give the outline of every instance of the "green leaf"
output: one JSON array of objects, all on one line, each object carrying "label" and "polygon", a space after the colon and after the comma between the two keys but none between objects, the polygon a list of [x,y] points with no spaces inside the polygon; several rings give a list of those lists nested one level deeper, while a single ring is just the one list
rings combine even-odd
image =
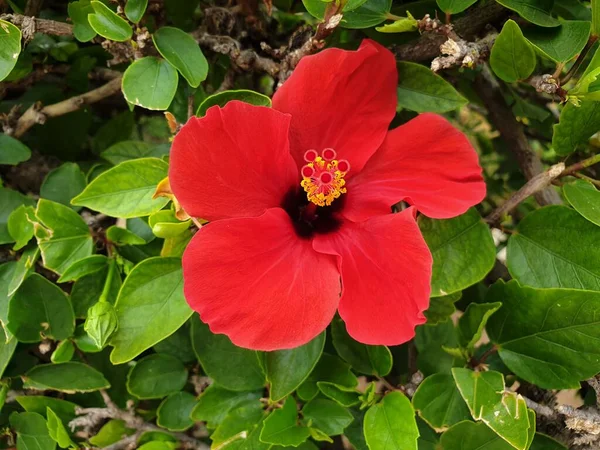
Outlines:
[{"label": "green leaf", "polygon": [[27,395],[14,397],[17,402],[25,411],[30,412],[37,413],[45,417],[47,413],[47,409],[51,408],[60,419],[65,422],[69,422],[76,417],[75,409],[77,405],[68,401],[46,396]]},{"label": "green leaf", "polygon": [[462,96],[452,85],[423,65],[407,62],[398,62],[397,66],[399,75],[398,94],[398,106],[407,109],[417,112],[433,112],[442,113],[458,109],[467,104],[467,99]]},{"label": "green leaf", "polygon": [[344,430],[353,420],[353,416],[346,408],[331,400],[317,398],[312,400],[304,405],[302,412],[304,419],[309,422],[309,426],[318,428],[329,436],[333,436],[342,434]]},{"label": "green leaf", "polygon": [[453,426],[442,435],[440,442],[441,446],[444,450],[514,450],[514,447],[505,441],[491,429],[483,423],[476,423],[469,421],[463,421]]},{"label": "green leaf", "polygon": [[184,363],[196,362],[197,358],[192,345],[190,333],[191,329],[191,319],[178,329],[177,331],[153,346],[155,352],[169,354],[178,358]]},{"label": "green leaf", "polygon": [[183,431],[191,427],[194,423],[190,416],[197,402],[194,395],[187,392],[178,392],[168,396],[160,405],[157,411],[157,423],[158,425],[171,431]]},{"label": "green leaf", "polygon": [[271,107],[271,100],[269,97],[254,91],[241,89],[239,90],[230,90],[221,92],[208,96],[199,106],[196,112],[196,116],[204,116],[209,108],[213,106],[218,106],[223,107],[230,101],[235,100],[244,102],[252,105],[259,106]]},{"label": "green leaf", "polygon": [[124,10],[125,14],[130,21],[137,24],[143,16],[146,10],[148,4],[148,0],[127,0]]},{"label": "green leaf", "polygon": [[[92,274],[84,276],[76,281],[71,290],[71,300],[76,318],[86,318],[89,310],[93,305],[97,303],[104,290],[108,277],[109,267],[106,268]],[[110,283],[110,288],[107,293],[106,300],[113,304],[115,303],[122,283],[118,271],[114,271]]]},{"label": "green leaf", "polygon": [[363,29],[375,26],[386,20],[391,8],[392,2],[391,0],[368,0],[355,10],[345,12],[342,19],[340,26],[344,28],[357,29]]},{"label": "green leaf", "polygon": [[31,156],[31,150],[25,145],[18,140],[5,134],[0,134],[0,165],[15,165],[28,160]]},{"label": "green leaf", "polygon": [[318,394],[319,390],[317,383],[320,381],[326,381],[351,388],[355,388],[358,383],[357,377],[351,371],[349,365],[336,356],[323,353],[318,363],[305,381],[298,387],[297,392],[298,396],[303,400],[307,401],[311,400]]},{"label": "green leaf", "polygon": [[419,433],[415,419],[415,415],[410,401],[401,392],[393,392],[386,395],[380,403],[370,407],[365,415],[364,422],[364,433],[369,450],[417,450],[417,440]]},{"label": "green leaf", "polygon": [[116,165],[129,160],[150,157],[160,158],[163,156],[168,154],[168,147],[160,146],[153,146],[143,141],[124,140],[114,144],[100,154],[101,157],[113,164]]},{"label": "green leaf", "polygon": [[15,241],[11,236],[8,229],[8,219],[12,212],[21,205],[30,206],[34,206],[34,200],[10,189],[0,187],[0,245],[13,242]]},{"label": "green leaf", "polygon": [[[77,164],[73,163],[64,163],[64,164],[49,172],[44,181],[40,189],[40,196],[44,198],[70,207],[72,199],[83,191],[86,185],[86,177]],[[73,207],[76,211],[81,208]]]},{"label": "green leaf", "polygon": [[47,409],[47,426],[48,432],[51,438],[58,443],[61,448],[67,448],[78,447],[71,439],[62,421],[49,406]]},{"label": "green leaf", "polygon": [[445,13],[452,14],[457,14],[462,12],[472,5],[478,1],[476,0],[437,0],[438,5]]},{"label": "green leaf", "polygon": [[188,373],[182,362],[176,358],[172,356],[164,354],[153,354],[143,358],[132,367],[127,377],[127,388],[130,393],[140,399],[148,399],[161,398],[180,391],[186,385]]},{"label": "green leaf", "polygon": [[420,228],[433,256],[432,289],[432,296],[448,295],[462,290],[476,283],[484,278],[492,268],[495,261],[496,251],[489,227],[485,224],[476,210],[472,208],[466,214],[450,219],[436,220],[421,216],[418,221]]},{"label": "green leaf", "polygon": [[22,377],[24,381],[24,387],[28,389],[53,390],[69,393],[80,392],[90,392],[109,388],[110,384],[99,371],[85,364],[77,362],[66,362],[58,364],[50,364],[38,365],[30,370]]},{"label": "green leaf", "polygon": [[262,391],[240,392],[230,391],[222,388],[215,384],[212,384],[201,394],[195,407],[192,411],[190,416],[193,420],[206,422],[207,428],[216,428],[223,420],[229,411],[255,402],[260,399],[262,395]]},{"label": "green leaf", "polygon": [[282,408],[275,410],[264,420],[262,430],[260,434],[260,441],[267,443],[278,445],[297,447],[309,438],[310,432],[308,428],[298,425],[298,414],[295,400],[290,395],[286,400]]},{"label": "green leaf", "polygon": [[77,280],[85,276],[101,270],[107,267],[109,260],[105,255],[93,255],[77,261],[68,267],[57,281],[58,283],[62,283]]},{"label": "green leaf", "polygon": [[116,312],[112,304],[104,299],[102,299],[89,309],[84,326],[85,331],[99,348],[103,348],[114,334],[118,328],[118,320]]},{"label": "green leaf", "polygon": [[528,78],[532,73],[536,66],[536,56],[532,47],[524,37],[522,32],[517,23],[512,20],[508,20],[504,25],[492,48],[490,59],[490,63],[493,70],[496,75],[503,80],[510,83]]},{"label": "green leaf", "polygon": [[115,225],[109,227],[106,231],[106,236],[108,240],[117,245],[143,245],[147,242],[142,238],[125,228],[121,228]]},{"label": "green leaf", "polygon": [[413,397],[412,402],[414,409],[419,413],[420,417],[432,427],[437,430],[443,430],[459,422],[470,418],[469,410],[460,393],[453,378],[450,374],[437,373],[428,377],[420,384]]},{"label": "green leaf", "polygon": [[426,376],[437,372],[448,373],[455,363],[460,362],[455,360],[456,358],[447,353],[444,348],[453,348],[458,346],[457,332],[451,319],[434,325],[426,324],[416,327],[415,344],[418,350],[417,361],[417,366]]},{"label": "green leaf", "polygon": [[94,244],[88,226],[80,216],[69,207],[44,199],[39,199],[35,215],[40,220],[34,227],[34,232],[40,249],[43,262],[45,267],[57,273],[61,274],[74,263],[91,255],[94,249]]},{"label": "green leaf", "polygon": [[583,180],[577,180],[574,182],[563,186],[563,192],[567,200],[573,207],[576,211],[588,220],[596,225],[600,226],[600,193],[594,185]]},{"label": "green leaf", "polygon": [[350,337],[346,330],[346,327],[341,318],[335,317],[332,322],[331,327],[333,345],[339,355],[353,367],[356,371],[370,375],[386,376],[391,370],[393,362],[391,353],[386,346],[376,346],[363,344],[356,341]]},{"label": "green leaf", "polygon": [[264,416],[263,407],[261,403],[257,401],[229,412],[223,421],[216,429],[211,436],[213,448],[221,448],[231,450],[268,450],[270,445],[260,442],[260,434],[262,427],[262,423]]},{"label": "green leaf", "polygon": [[600,3],[596,0],[591,0],[592,18],[592,34],[595,36],[599,36],[600,30]]},{"label": "green leaf", "polygon": [[0,42],[2,43],[0,46],[0,81],[7,77],[16,65],[21,49],[21,33],[20,29],[11,23],[0,19]]},{"label": "green leaf", "polygon": [[552,146],[558,155],[565,156],[573,152],[581,145],[587,143],[590,137],[600,129],[600,102],[592,101],[582,101],[579,107],[571,103],[567,103],[563,109],[560,116],[559,123],[553,126]]},{"label": "green leaf", "polygon": [[17,450],[24,450],[34,449],[39,450],[53,450],[57,447],[55,441],[50,437],[47,426],[46,421],[42,415],[36,413],[30,412],[21,413],[13,412],[9,418],[11,426],[17,434]]},{"label": "green leaf", "polygon": [[66,294],[57,286],[45,278],[37,274],[31,274],[23,283],[14,295],[9,304],[7,329],[21,342],[40,342],[43,336],[53,339],[62,340],[71,336],[75,328],[75,320],[72,307]]},{"label": "green leaf", "polygon": [[579,54],[587,42],[590,34],[591,25],[589,21],[563,21],[560,26],[552,29],[532,27],[525,31],[525,36],[540,53],[556,62],[567,62]]},{"label": "green leaf", "polygon": [[74,344],[69,340],[64,340],[58,344],[51,357],[51,363],[61,363],[70,361],[73,357],[75,350]]},{"label": "green leaf", "polygon": [[454,305],[461,297],[462,294],[459,290],[459,292],[440,297],[434,297],[430,299],[430,303],[428,308],[424,313],[427,319],[427,324],[433,325],[447,320],[457,311]]},{"label": "green leaf", "polygon": [[519,286],[517,282],[512,281],[506,284],[499,282],[490,288],[486,300],[491,302],[501,300],[504,306],[488,320],[487,330],[491,340],[499,347],[499,353],[502,360],[515,374],[530,382],[547,389],[566,389],[579,387],[579,382],[600,372],[600,354],[597,343],[600,339],[600,320],[595,312],[600,306],[600,293],[563,289],[535,289]]},{"label": "green leaf", "polygon": [[69,2],[68,7],[68,12],[72,22],[73,22],[73,31],[75,38],[81,42],[86,42],[91,40],[96,36],[96,32],[90,25],[88,19],[88,15],[94,13],[94,10],[90,3],[90,0],[81,0],[79,1]]},{"label": "green leaf", "polygon": [[175,95],[177,89],[178,79],[177,70],[168,62],[159,58],[151,56],[148,56],[137,60],[128,67],[123,76],[122,89],[124,96],[129,103],[152,110],[166,110],[169,106]]},{"label": "green leaf", "polygon": [[188,82],[194,88],[198,87],[200,83],[206,79],[208,72],[208,63],[199,46],[191,35],[177,28],[171,27],[162,27],[152,35],[153,42],[159,52],[171,65],[175,67]]},{"label": "green leaf", "polygon": [[93,445],[99,448],[103,448],[115,443],[120,440],[125,436],[133,434],[134,430],[128,429],[123,420],[119,420],[111,419],[98,431],[96,435],[90,438],[89,442]]},{"label": "green leaf", "polygon": [[390,24],[385,24],[381,27],[377,27],[376,30],[383,33],[399,33],[416,31],[418,28],[418,21],[407,11],[407,17],[402,17],[396,20]]},{"label": "green leaf", "polygon": [[529,213],[520,223],[516,231],[508,241],[507,266],[512,276],[521,283],[532,287],[547,288],[557,287],[579,289],[600,290],[600,248],[597,244],[600,240],[600,228],[589,222],[572,209],[562,206],[548,206]]},{"label": "green leaf", "polygon": [[87,207],[114,217],[122,217],[127,218],[145,216],[161,209],[169,200],[163,197],[153,199],[152,197],[159,182],[167,176],[168,164],[158,158],[142,158],[137,160],[126,161],[104,172],[92,181],[83,192],[72,200],[72,204]]},{"label": "green leaf", "polygon": [[325,340],[325,331],[306,344],[293,349],[268,352],[265,355],[265,364],[266,378],[270,385],[270,390],[269,392],[271,401],[278,401],[292,392],[303,383],[315,367],[323,351]]},{"label": "green leaf", "polygon": [[147,259],[135,266],[126,279],[120,291],[116,306],[119,328],[110,343],[114,348],[110,357],[113,364],[118,364],[127,362],[173,333],[183,325],[191,315],[192,311],[187,304],[183,292],[183,280],[181,268],[181,261],[177,258],[161,258],[157,257]]},{"label": "green leaf", "polygon": [[8,230],[11,236],[15,241],[15,245],[13,246],[13,250],[18,250],[24,247],[30,241],[34,234],[34,224],[37,220],[35,217],[35,212],[34,207],[22,205],[12,211],[12,212],[8,218],[7,224]]},{"label": "green leaf", "polygon": [[529,450],[567,450],[567,448],[563,445],[550,437],[540,433],[536,433],[533,441],[531,446]]},{"label": "green leaf", "polygon": [[181,221],[175,216],[175,210],[168,209],[159,211],[151,215],[148,219],[148,223],[154,234],[158,237],[165,238],[176,237],[186,232],[191,224],[191,220]]},{"label": "green leaf", "polygon": [[[5,326],[8,321],[8,307],[11,297],[14,292],[10,292],[10,284],[18,264],[18,262],[12,261],[0,264],[0,322]],[[0,340],[2,340],[2,336],[0,333]]]},{"label": "green leaf", "polygon": [[219,385],[233,391],[244,391],[262,388],[265,384],[265,375],[261,366],[256,352],[235,346],[227,336],[220,334],[213,334],[207,325],[201,322],[196,315],[192,320],[191,333],[192,345],[205,373]]},{"label": "green leaf", "polygon": [[507,8],[517,12],[520,16],[532,23],[544,27],[555,27],[559,26],[561,22],[559,21],[550,14],[555,0],[495,0],[499,3]]},{"label": "green leaf", "polygon": [[480,339],[484,329],[490,317],[503,305],[500,301],[495,303],[487,303],[483,304],[471,303],[467,308],[464,314],[459,319],[457,330],[458,329],[459,342],[461,346],[471,351],[474,349],[475,345]]},{"label": "green leaf", "polygon": [[2,335],[7,334],[7,330],[2,325],[2,329],[0,332],[0,377],[3,375],[6,369],[12,358],[18,343],[16,338],[13,336],[8,336],[6,337]]},{"label": "green leaf", "polygon": [[535,421],[530,425],[526,402],[519,394],[505,391],[503,374],[494,371],[482,372],[475,372],[471,370],[462,368],[453,368],[452,373],[458,389],[468,406],[472,416],[475,420],[483,422],[493,430],[503,439],[518,450],[527,450],[529,443],[529,429],[535,427]]},{"label": "green leaf", "polygon": [[356,388],[351,388],[331,382],[317,381],[317,386],[319,390],[324,396],[333,400],[342,406],[349,407],[356,405],[360,403],[359,392]]},{"label": "green leaf", "polygon": [[123,42],[131,39],[133,32],[129,24],[100,1],[91,1],[90,5],[93,9],[94,13],[88,15],[88,22],[95,32],[101,36],[112,41]]}]

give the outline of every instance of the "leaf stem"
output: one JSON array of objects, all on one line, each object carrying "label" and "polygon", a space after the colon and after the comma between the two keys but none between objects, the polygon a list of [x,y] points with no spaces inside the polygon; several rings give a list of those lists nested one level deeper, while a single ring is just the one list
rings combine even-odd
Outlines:
[{"label": "leaf stem", "polygon": [[587,54],[591,48],[598,39],[599,36],[591,35],[587,43],[578,56],[575,62],[569,70],[565,75],[560,81],[560,86],[562,86],[568,82],[578,70],[583,62]]},{"label": "leaf stem", "polygon": [[109,261],[109,266],[107,278],[104,285],[103,290],[99,298],[99,302],[107,302],[109,293],[112,285],[113,276],[116,269],[116,261],[113,257]]}]

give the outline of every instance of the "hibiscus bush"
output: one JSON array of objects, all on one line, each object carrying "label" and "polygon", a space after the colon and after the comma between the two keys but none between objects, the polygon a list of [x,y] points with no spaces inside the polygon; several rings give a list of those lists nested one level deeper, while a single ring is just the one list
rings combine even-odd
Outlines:
[{"label": "hibiscus bush", "polygon": [[0,448],[48,450],[59,448],[247,450],[319,449],[370,450],[596,450],[600,448],[600,81],[600,2],[580,0],[76,0],[0,0],[0,390]]}]

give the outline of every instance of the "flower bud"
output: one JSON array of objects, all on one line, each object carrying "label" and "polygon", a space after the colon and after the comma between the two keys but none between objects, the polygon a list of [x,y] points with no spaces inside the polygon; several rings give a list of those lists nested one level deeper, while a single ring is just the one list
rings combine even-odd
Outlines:
[{"label": "flower bud", "polygon": [[98,347],[102,348],[106,345],[110,338],[116,331],[118,327],[118,319],[116,313],[112,304],[108,302],[98,302],[88,310],[88,315],[84,325],[84,329],[95,342]]}]

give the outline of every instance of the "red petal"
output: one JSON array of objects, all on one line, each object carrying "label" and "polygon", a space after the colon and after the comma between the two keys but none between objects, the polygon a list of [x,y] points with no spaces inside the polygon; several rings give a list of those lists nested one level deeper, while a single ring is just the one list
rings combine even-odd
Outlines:
[{"label": "red petal", "polygon": [[173,193],[190,216],[203,218],[210,221],[224,218],[258,216],[269,208],[279,206],[287,190],[296,184],[298,176],[297,169],[290,155],[288,137],[290,117],[269,108],[253,106],[239,101],[231,101],[224,108],[212,107],[203,118],[191,118],[174,139],[170,156],[169,178]]},{"label": "red petal", "polygon": [[397,345],[412,339],[415,326],[426,322],[423,313],[429,304],[432,257],[415,221],[413,208],[409,208],[400,213],[374,217],[362,223],[346,222],[337,233],[318,236],[314,242],[314,248],[318,251],[339,256],[343,292],[339,307],[340,316],[346,323],[348,333],[355,339],[366,344],[379,345]]},{"label": "red petal", "polygon": [[334,257],[317,253],[312,247],[310,240],[297,237],[288,215],[280,208],[274,208],[257,218],[230,219],[209,224],[201,229],[190,242],[183,256],[184,288],[186,299],[190,305],[210,327],[213,332],[225,334],[238,346],[265,351],[297,347],[311,340],[325,329],[332,319],[339,301],[340,286],[339,273]]},{"label": "red petal", "polygon": [[349,219],[355,221],[364,220],[375,215],[388,214],[392,205],[402,200],[406,200],[427,216],[434,218],[449,218],[462,214],[470,207],[480,202],[485,196],[486,188],[482,176],[477,154],[464,134],[455,128],[443,117],[433,114],[423,114],[409,122],[389,132],[382,146],[368,162],[363,171],[348,182],[343,214]]},{"label": "red petal", "polygon": [[304,153],[311,148],[320,152],[325,148],[334,148],[339,159],[348,159],[352,168],[350,175],[358,173],[368,159],[380,145],[395,114],[396,104],[397,69],[393,53],[371,40],[365,40],[357,51],[347,51],[333,48],[325,50],[315,55],[302,58],[294,72],[273,97],[273,108],[292,115],[290,139],[291,150],[299,168],[304,165]]}]

